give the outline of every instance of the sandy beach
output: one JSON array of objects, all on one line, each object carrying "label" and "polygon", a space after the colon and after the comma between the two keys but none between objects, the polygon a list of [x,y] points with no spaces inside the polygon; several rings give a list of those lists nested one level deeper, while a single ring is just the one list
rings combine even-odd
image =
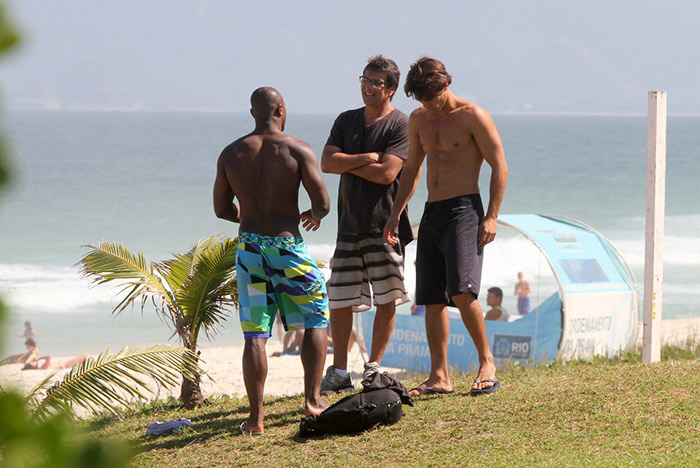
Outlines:
[{"label": "sandy beach", "polygon": [[[242,347],[219,347],[211,346],[202,348],[203,367],[206,372],[201,385],[205,397],[224,394],[228,395],[245,396],[245,389],[241,369]],[[282,349],[279,340],[273,339],[268,342],[268,374],[265,391],[266,395],[290,395],[303,393],[303,369],[299,355],[286,355],[278,357],[271,357],[273,353]],[[40,370],[22,371],[22,364],[0,365],[0,384],[4,389],[13,388],[25,394],[50,374],[52,370]],[[662,343],[683,345],[689,341],[700,339],[700,318],[662,320]],[[359,386],[364,360],[356,345],[349,355],[349,363],[354,380]],[[179,388],[172,388],[161,392],[157,397],[161,398],[179,393]],[[69,370],[59,370],[55,377],[59,380]],[[396,376],[403,371],[397,369],[386,369]],[[332,364],[333,354],[327,356],[326,366]],[[56,362],[62,362],[63,358],[56,358]]]},{"label": "sandy beach", "polygon": [[[210,346],[201,348],[202,367],[206,372],[201,381],[201,387],[205,397],[213,395],[230,395],[245,396],[245,390],[241,368],[243,346],[221,347]],[[303,393],[303,369],[299,355],[287,355],[272,357],[272,353],[282,351],[281,343],[275,339],[268,341],[268,374],[265,391],[266,395],[289,395]],[[22,371],[23,364],[0,365],[0,386],[5,389],[10,388],[16,389],[22,393],[27,393],[56,369]],[[348,356],[353,378],[359,386],[364,360],[356,345]],[[161,391],[160,397],[179,394],[179,387],[166,390],[165,394]],[[60,369],[54,379],[59,380],[67,373],[69,369]],[[333,354],[327,354],[326,366],[332,364]],[[66,357],[57,357],[53,360],[59,363],[65,361]]]}]

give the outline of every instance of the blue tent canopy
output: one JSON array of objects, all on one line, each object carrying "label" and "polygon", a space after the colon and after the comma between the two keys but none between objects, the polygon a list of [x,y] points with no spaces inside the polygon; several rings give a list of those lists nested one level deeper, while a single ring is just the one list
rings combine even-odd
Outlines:
[{"label": "blue tent canopy", "polygon": [[[636,341],[639,318],[639,301],[634,276],[617,249],[603,236],[591,227],[572,219],[532,214],[500,215],[498,224],[515,230],[534,243],[547,260],[558,283],[559,291],[551,295],[533,309],[529,315],[512,322],[486,321],[487,336],[496,362],[517,361],[525,363],[590,358],[596,355],[613,355],[630,346]],[[392,337],[382,362],[386,366],[425,371],[431,366],[423,317],[398,315]],[[448,345],[448,364],[464,371],[479,365],[476,350],[461,320],[451,318]],[[367,340],[371,342],[373,313],[365,313],[363,317],[363,328]]]}]

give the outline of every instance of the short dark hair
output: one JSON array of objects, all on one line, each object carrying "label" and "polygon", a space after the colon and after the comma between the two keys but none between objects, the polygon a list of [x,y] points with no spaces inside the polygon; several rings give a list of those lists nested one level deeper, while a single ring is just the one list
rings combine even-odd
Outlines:
[{"label": "short dark hair", "polygon": [[437,96],[445,88],[445,84],[449,85],[452,81],[451,75],[447,72],[444,64],[440,60],[425,56],[418,59],[411,67],[406,77],[406,81],[404,87],[405,94],[409,97],[413,97],[418,100],[430,100]]},{"label": "short dark hair", "polygon": [[396,63],[391,59],[387,58],[380,54],[378,54],[369,58],[364,70],[370,70],[385,73],[387,76],[385,84],[389,89],[398,87],[400,80],[400,70]]},{"label": "short dark hair", "polygon": [[503,298],[503,292],[501,288],[497,287],[492,287],[487,290],[488,293],[493,293],[494,295],[495,296],[501,299]]},{"label": "short dark hair", "polygon": [[27,338],[26,342],[25,340],[25,345],[28,346],[32,347],[36,347],[36,342],[31,338]]}]

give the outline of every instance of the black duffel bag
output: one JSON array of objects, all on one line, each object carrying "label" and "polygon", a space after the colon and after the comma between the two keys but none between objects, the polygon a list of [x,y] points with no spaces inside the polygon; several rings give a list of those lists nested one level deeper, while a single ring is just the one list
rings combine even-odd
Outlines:
[{"label": "black duffel bag", "polygon": [[320,414],[306,417],[302,420],[300,425],[299,436],[306,437],[331,433],[354,433],[363,431],[379,425],[390,425],[399,421],[403,414],[402,407],[403,403],[414,406],[414,402],[403,385],[399,382],[386,374],[376,373],[362,382],[363,388],[361,392],[345,397],[329,407]]}]

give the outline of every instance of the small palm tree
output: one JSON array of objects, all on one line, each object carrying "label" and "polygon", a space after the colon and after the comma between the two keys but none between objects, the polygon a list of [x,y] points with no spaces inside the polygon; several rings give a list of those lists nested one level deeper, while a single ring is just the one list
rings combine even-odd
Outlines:
[{"label": "small palm tree", "polygon": [[[101,242],[94,246],[88,245],[89,251],[80,261],[82,275],[99,284],[116,281],[121,283],[122,300],[114,307],[113,312],[117,314],[139,301],[143,307],[149,298],[159,313],[172,323],[174,331],[179,337],[183,346],[198,355],[197,348],[199,334],[202,329],[209,338],[218,331],[218,326],[228,317],[227,306],[237,305],[237,295],[235,267],[236,261],[236,241],[219,235],[213,235],[200,241],[184,254],[176,255],[173,259],[148,264],[142,253],[133,253],[122,244]],[[196,374],[193,379],[183,374],[180,399],[187,408],[201,405],[203,399],[200,387],[200,374]]]},{"label": "small palm tree", "polygon": [[141,377],[148,377],[160,386],[171,386],[176,384],[180,375],[186,375],[192,380],[200,371],[197,357],[192,351],[167,345],[159,345],[150,347],[125,348],[112,355],[108,349],[95,358],[89,357],[82,362],[74,365],[60,382],[51,383],[56,372],[51,374],[32,390],[27,398],[33,408],[33,416],[40,420],[45,420],[52,414],[58,412],[66,412],[74,415],[74,406],[79,406],[90,411],[103,410],[116,414],[121,407],[126,407],[133,398],[147,399],[146,393],[154,393],[150,385]]}]

